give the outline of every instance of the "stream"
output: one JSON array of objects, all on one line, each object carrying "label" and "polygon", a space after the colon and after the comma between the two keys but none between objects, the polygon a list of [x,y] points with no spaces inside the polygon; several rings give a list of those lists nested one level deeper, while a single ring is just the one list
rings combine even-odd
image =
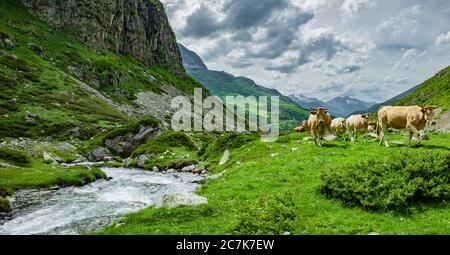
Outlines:
[{"label": "stream", "polygon": [[99,180],[82,187],[72,187],[55,190],[26,190],[20,191],[10,200],[12,204],[12,216],[0,223],[0,235],[54,235],[81,234],[110,225],[125,215],[145,208],[152,205],[160,206],[164,196],[182,193],[193,193],[198,187],[197,181],[202,180],[201,176],[190,173],[176,173],[170,174],[145,171],[139,169],[111,168],[106,167],[102,169],[111,180]]}]

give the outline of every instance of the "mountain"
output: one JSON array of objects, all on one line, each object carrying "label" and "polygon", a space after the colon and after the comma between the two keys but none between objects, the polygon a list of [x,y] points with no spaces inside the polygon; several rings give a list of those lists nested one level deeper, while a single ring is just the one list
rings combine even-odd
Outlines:
[{"label": "mountain", "polygon": [[432,77],[424,82],[413,90],[413,91],[400,99],[395,103],[398,105],[426,105],[430,106],[432,105],[441,107],[444,111],[450,109],[450,66],[440,71]]},{"label": "mountain", "polygon": [[363,111],[358,111],[354,113],[369,112],[377,112],[381,106],[394,105],[433,105],[441,107],[445,111],[450,109],[450,66],[438,72],[438,73],[431,78],[422,83],[382,103],[374,105]]},{"label": "mountain", "polygon": [[292,95],[289,97],[302,107],[307,109],[311,109],[319,107],[324,107],[328,109],[333,116],[340,117],[345,117],[349,115],[356,110],[360,110],[365,109],[369,106],[373,105],[374,103],[362,101],[361,100],[349,97],[337,97],[331,100],[326,102],[315,98],[311,98],[300,95],[301,96]]},{"label": "mountain", "polygon": [[213,94],[222,98],[232,95],[253,96],[279,96],[280,100],[280,126],[282,130],[289,130],[297,126],[302,121],[308,118],[310,112],[298,106],[293,100],[286,96],[282,95],[279,91],[261,86],[257,84],[251,79],[244,77],[237,77],[231,74],[221,71],[209,70],[199,56],[194,52],[181,45],[179,45],[183,61],[183,65],[188,73],[206,87]]},{"label": "mountain", "polygon": [[0,137],[39,137],[43,136],[64,137],[82,134],[83,138],[88,138],[94,134],[148,115],[152,115],[164,123],[172,113],[170,105],[173,97],[179,95],[193,96],[194,87],[204,87],[186,74],[174,33],[170,26],[162,4],[156,0],[69,0],[65,1],[47,0],[1,0],[0,8]]}]

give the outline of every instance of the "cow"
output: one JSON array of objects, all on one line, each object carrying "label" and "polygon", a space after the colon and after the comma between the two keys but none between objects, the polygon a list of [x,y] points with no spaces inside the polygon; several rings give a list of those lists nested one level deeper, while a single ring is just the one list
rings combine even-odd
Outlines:
[{"label": "cow", "polygon": [[308,121],[306,120],[304,121],[303,121],[301,126],[295,128],[294,131],[295,132],[300,133],[305,131],[309,128],[308,125]]},{"label": "cow", "polygon": [[346,129],[346,119],[342,118],[337,118],[332,120],[330,129],[332,134],[336,136],[338,136],[345,133]]},{"label": "cow", "polygon": [[328,112],[328,110],[322,107],[320,107],[312,111],[308,120],[308,126],[311,130],[311,134],[315,144],[320,147],[322,146],[323,137],[325,136],[326,132],[330,130],[330,128],[332,120],[331,116]]},{"label": "cow", "polygon": [[362,132],[365,134],[369,133],[368,132],[368,128],[370,123],[371,116],[370,112],[365,114],[359,115],[353,115],[349,117],[346,121],[346,124],[349,135],[352,143],[355,143],[357,138],[358,132]]},{"label": "cow", "polygon": [[411,140],[414,135],[417,135],[417,140],[416,145],[420,145],[421,141],[421,137],[420,132],[426,128],[426,124],[432,122],[435,115],[434,111],[437,107],[404,106],[403,106],[381,106],[378,111],[377,134],[380,139],[380,146],[382,146],[384,141],[385,147],[389,147],[385,134],[388,132],[388,128],[401,129],[406,129],[409,133],[408,146],[411,146]]}]

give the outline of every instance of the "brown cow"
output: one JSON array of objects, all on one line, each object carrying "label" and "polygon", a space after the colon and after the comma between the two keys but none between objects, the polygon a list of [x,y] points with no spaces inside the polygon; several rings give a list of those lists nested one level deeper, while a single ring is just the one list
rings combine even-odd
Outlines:
[{"label": "brown cow", "polygon": [[306,131],[308,129],[309,129],[308,121],[306,120],[302,122],[302,125],[294,129],[295,132],[300,133]]},{"label": "brown cow", "polygon": [[342,118],[337,118],[332,120],[331,127],[330,126],[331,134],[338,136],[344,133],[345,133],[346,129],[346,119]]},{"label": "brown cow", "polygon": [[323,137],[324,137],[327,131],[329,131],[331,125],[332,119],[327,109],[321,107],[311,111],[311,114],[308,121],[308,126],[311,130],[311,134],[315,144],[320,147],[322,146]]},{"label": "brown cow", "polygon": [[371,113],[366,113],[368,114],[357,115],[353,115],[348,118],[346,122],[347,129],[349,134],[350,134],[351,142],[355,143],[357,138],[358,132],[362,132],[365,134],[369,133],[368,132],[368,128],[370,123]]},{"label": "brown cow", "polygon": [[406,129],[409,133],[408,146],[410,146],[412,137],[415,135],[417,136],[417,140],[416,145],[419,145],[421,141],[420,131],[424,130],[426,126],[427,122],[431,122],[435,115],[434,111],[437,107],[404,106],[383,106],[378,110],[377,134],[380,138],[380,147],[384,143],[386,147],[389,147],[385,134],[387,133],[389,127],[396,129]]}]

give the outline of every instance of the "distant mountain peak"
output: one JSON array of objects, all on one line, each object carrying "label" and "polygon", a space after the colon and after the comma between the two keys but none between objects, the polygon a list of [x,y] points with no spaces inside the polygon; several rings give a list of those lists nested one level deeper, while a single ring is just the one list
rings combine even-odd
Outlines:
[{"label": "distant mountain peak", "polygon": [[182,57],[182,61],[185,68],[188,69],[199,69],[208,70],[207,66],[205,65],[203,61],[197,53],[188,49],[183,45],[178,43]]}]

